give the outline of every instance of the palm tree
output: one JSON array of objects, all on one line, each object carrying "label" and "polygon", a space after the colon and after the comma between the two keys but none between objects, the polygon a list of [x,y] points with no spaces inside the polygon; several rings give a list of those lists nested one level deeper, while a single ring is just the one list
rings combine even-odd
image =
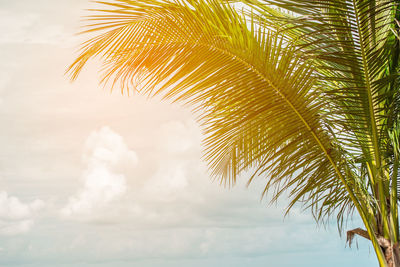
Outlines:
[{"label": "palm tree", "polygon": [[213,175],[230,184],[234,184],[239,173],[248,170],[253,171],[249,183],[256,177],[266,180],[264,194],[272,194],[274,201],[284,192],[288,193],[290,202],[288,211],[296,202],[311,210],[317,222],[325,222],[335,215],[341,232],[345,219],[356,211],[361,218],[365,229],[359,228],[346,232],[349,243],[356,234],[371,240],[381,266],[400,266],[398,202],[398,187],[400,116],[399,53],[399,26],[400,8],[397,0],[249,0],[238,1],[218,0],[115,0],[108,2],[98,1],[100,9],[95,9],[84,32],[92,36],[82,45],[80,54],[68,70],[73,81],[90,58],[99,57],[103,63],[103,82],[121,85],[122,93],[133,89],[150,96],[159,95],[191,106],[198,116],[204,131],[205,156]]}]

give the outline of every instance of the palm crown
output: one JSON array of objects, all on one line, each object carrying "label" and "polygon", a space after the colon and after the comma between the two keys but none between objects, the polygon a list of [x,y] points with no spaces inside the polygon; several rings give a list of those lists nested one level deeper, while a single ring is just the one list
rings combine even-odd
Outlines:
[{"label": "palm crown", "polygon": [[122,92],[134,88],[150,96],[158,95],[190,105],[197,113],[204,131],[205,158],[213,174],[225,182],[234,183],[238,174],[245,170],[254,171],[250,181],[255,177],[266,177],[265,193],[270,190],[275,200],[284,192],[289,192],[290,205],[300,202],[311,209],[317,221],[322,221],[335,213],[340,228],[346,215],[356,208],[367,230],[356,229],[348,233],[350,238],[356,233],[371,239],[381,265],[397,266],[399,233],[397,184],[400,146],[399,141],[400,126],[399,55],[398,25],[395,20],[400,18],[400,9],[395,0],[353,1],[327,0],[255,0],[233,1],[209,0],[116,0],[111,2],[99,2],[105,9],[95,9],[95,14],[88,17],[87,33],[98,33],[82,45],[80,54],[68,70],[74,80],[91,57],[99,56],[104,63],[103,82],[120,83]]}]

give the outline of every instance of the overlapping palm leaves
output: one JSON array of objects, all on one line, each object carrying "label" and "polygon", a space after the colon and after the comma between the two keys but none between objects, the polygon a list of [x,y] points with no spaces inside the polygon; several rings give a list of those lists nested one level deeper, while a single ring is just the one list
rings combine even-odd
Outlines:
[{"label": "overlapping palm leaves", "polygon": [[136,89],[151,96],[158,95],[190,105],[197,113],[204,130],[205,157],[213,174],[224,182],[234,183],[238,174],[246,170],[254,171],[253,177],[264,177],[266,181],[265,193],[271,189],[275,198],[288,191],[292,204],[299,202],[311,208],[316,219],[320,221],[332,214],[337,214],[340,227],[345,215],[355,207],[361,216],[379,255],[378,236],[398,242],[397,192],[399,115],[398,40],[395,18],[400,12],[394,1],[336,1],[332,0],[282,1],[245,0],[246,9],[238,11],[234,1],[202,0],[195,1],[187,0],[116,0],[111,2],[97,2],[104,6],[87,19],[91,22],[86,32],[97,35],[82,45],[81,53],[69,70],[74,80],[88,59],[97,56],[104,61],[104,81],[118,82],[123,90]]}]

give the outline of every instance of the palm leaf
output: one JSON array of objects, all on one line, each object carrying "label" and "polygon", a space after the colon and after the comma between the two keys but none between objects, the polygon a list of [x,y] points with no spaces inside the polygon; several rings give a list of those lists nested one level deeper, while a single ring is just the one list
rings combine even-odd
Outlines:
[{"label": "palm leaf", "polygon": [[69,69],[73,80],[90,57],[99,56],[104,60],[104,81],[121,82],[123,90],[136,84],[140,91],[151,96],[159,94],[165,97],[191,105],[198,113],[205,135],[205,155],[213,174],[230,184],[234,183],[238,174],[251,168],[257,169],[254,175],[267,177],[266,192],[273,187],[276,198],[285,190],[291,190],[292,201],[290,206],[299,201],[313,208],[316,219],[320,220],[331,214],[336,207],[341,207],[340,217],[354,205],[359,205],[355,196],[366,191],[351,170],[348,158],[344,157],[334,132],[325,129],[325,94],[317,84],[319,75],[304,57],[299,56],[297,46],[291,46],[287,39],[276,32],[261,27],[253,21],[248,22],[248,17],[235,11],[230,5],[222,5],[217,1],[126,1],[121,0],[106,4],[110,9],[96,10],[104,13],[88,18],[93,22],[86,32],[99,32],[98,36],[83,44],[81,54]]}]

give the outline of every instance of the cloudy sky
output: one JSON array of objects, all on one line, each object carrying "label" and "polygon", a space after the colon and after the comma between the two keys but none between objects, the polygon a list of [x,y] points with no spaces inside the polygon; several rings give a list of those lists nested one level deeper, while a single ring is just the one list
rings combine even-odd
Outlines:
[{"label": "cloudy sky", "polygon": [[[80,19],[86,9],[94,6],[86,0],[0,0],[0,152],[0,266],[42,267],[59,266],[91,267],[162,266],[255,266],[377,266],[374,253],[369,243],[358,238],[358,249],[345,247],[345,238],[338,235],[335,223],[326,228],[316,226],[308,212],[296,207],[288,218],[282,217],[286,203],[283,199],[275,206],[268,206],[266,199],[259,201],[264,180],[260,178],[247,188],[245,174],[234,188],[225,188],[210,179],[205,165],[201,160],[201,133],[193,115],[187,109],[154,99],[149,100],[137,95],[128,97],[99,86],[98,63],[92,62],[76,82],[70,83],[64,72],[76,55],[76,50],[82,37],[74,35],[79,29]],[[349,227],[361,225],[356,217]]]}]

